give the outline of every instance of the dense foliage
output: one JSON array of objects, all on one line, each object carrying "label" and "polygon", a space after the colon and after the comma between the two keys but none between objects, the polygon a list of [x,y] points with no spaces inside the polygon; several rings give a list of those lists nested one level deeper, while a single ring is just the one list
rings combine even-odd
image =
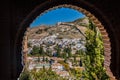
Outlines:
[{"label": "dense foliage", "polygon": [[83,53],[84,57],[83,62],[85,67],[85,71],[83,72],[83,76],[85,80],[109,80],[109,77],[107,75],[103,66],[104,58],[104,52],[103,43],[100,32],[99,31],[91,21],[90,20],[88,28],[86,32],[86,43],[85,47],[86,45],[86,51],[84,55]]},{"label": "dense foliage", "polygon": [[20,77],[20,80],[68,80],[64,78],[63,78],[55,73],[55,72],[50,69],[47,69],[43,68],[39,70],[34,69],[31,71],[27,71],[25,70]]},{"label": "dense foliage", "polygon": [[29,70],[28,72],[26,68],[21,74],[19,78],[19,80],[32,80],[30,76]]}]

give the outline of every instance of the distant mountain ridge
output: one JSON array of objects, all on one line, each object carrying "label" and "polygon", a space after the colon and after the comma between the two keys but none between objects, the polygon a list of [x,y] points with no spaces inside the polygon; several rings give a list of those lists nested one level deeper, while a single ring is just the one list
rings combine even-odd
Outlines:
[{"label": "distant mountain ridge", "polygon": [[85,27],[89,25],[89,21],[87,17],[83,17],[85,18],[81,18],[76,20],[72,22],[64,22],[66,23],[61,22],[57,23],[55,26],[49,26],[43,25],[36,27],[30,28],[28,32],[28,39],[38,39],[48,36],[55,34],[56,34],[58,38],[67,38],[71,39],[76,38],[84,38],[84,34],[87,28]]}]

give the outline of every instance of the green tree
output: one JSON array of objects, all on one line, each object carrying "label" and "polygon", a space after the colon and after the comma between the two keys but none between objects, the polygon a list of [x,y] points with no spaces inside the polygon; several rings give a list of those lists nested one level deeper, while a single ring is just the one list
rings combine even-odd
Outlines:
[{"label": "green tree", "polygon": [[71,57],[72,55],[72,51],[71,47],[72,46],[68,47],[68,52],[67,50],[68,54],[68,57]]},{"label": "green tree", "polygon": [[47,69],[43,68],[45,69],[39,69],[41,70],[37,71],[32,70],[31,73],[32,78],[33,76],[33,80],[68,80],[64,78],[63,78],[58,75],[53,71],[51,69]]},{"label": "green tree", "polygon": [[62,58],[67,59],[67,56],[65,52],[64,51],[61,55]]},{"label": "green tree", "polygon": [[45,60],[47,63],[49,61],[47,57]]},{"label": "green tree", "polygon": [[39,55],[43,57],[43,61],[45,61],[45,55],[46,55],[44,50],[42,46],[40,46],[39,51]]},{"label": "green tree", "polygon": [[67,59],[68,58],[72,56],[71,50],[72,51],[71,47],[66,47],[68,48],[64,48],[64,50],[63,50],[66,55]]},{"label": "green tree", "polygon": [[41,55],[45,55],[45,52],[42,46],[40,46],[39,51],[40,56]]},{"label": "green tree", "polygon": [[56,53],[57,51],[57,56],[60,57],[61,57],[61,49],[58,44],[55,46]]},{"label": "green tree", "polygon": [[24,70],[21,74],[19,78],[21,80],[32,80],[30,76],[30,72],[26,70]]},{"label": "green tree", "polygon": [[79,50],[77,50],[76,53],[77,55],[82,56],[84,55],[84,51],[81,49]]},{"label": "green tree", "polygon": [[85,47],[86,45],[86,50],[84,58],[85,70],[83,74],[84,75],[84,79],[87,80],[109,80],[109,77],[107,75],[103,66],[104,58],[104,52],[103,43],[100,32],[99,31],[91,21],[88,22],[90,23],[87,31],[86,32],[86,43]]},{"label": "green tree", "polygon": [[31,53],[33,55],[39,54],[39,47],[35,46],[34,45]]}]

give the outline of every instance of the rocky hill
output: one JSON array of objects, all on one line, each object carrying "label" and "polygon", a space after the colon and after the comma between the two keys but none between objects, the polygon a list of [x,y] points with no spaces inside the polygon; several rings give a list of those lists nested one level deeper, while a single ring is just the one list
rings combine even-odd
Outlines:
[{"label": "rocky hill", "polygon": [[89,24],[88,19],[89,18],[84,17],[86,18],[81,18],[72,22],[62,23],[60,22],[53,26],[48,26],[42,25],[37,27],[31,28],[29,30],[28,35],[28,39],[38,39],[53,35],[54,34],[58,36],[56,37],[61,39],[64,38],[72,39],[77,38],[84,38],[84,34],[86,29],[86,26]]}]

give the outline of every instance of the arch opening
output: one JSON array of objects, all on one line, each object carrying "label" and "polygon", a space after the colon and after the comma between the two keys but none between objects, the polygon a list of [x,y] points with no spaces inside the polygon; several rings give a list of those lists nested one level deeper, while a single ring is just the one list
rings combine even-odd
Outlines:
[{"label": "arch opening", "polygon": [[[102,35],[103,42],[104,48],[104,59],[105,57],[104,64],[105,69],[106,67],[107,73],[112,79],[114,77],[110,75],[112,75],[110,68],[109,69],[110,64],[110,60],[111,56],[110,58],[111,52],[111,48],[109,38],[107,33],[105,29],[104,28],[104,27],[100,21],[92,14],[84,9],[81,8],[76,6],[70,5],[60,5],[55,7],[48,9],[50,10],[45,10],[47,11],[43,12],[43,14],[48,11],[59,8],[63,7],[70,8],[77,10],[81,12],[87,16],[87,18],[88,16],[90,20],[94,23],[96,27],[98,27]],[[23,40],[23,47],[24,45],[23,49],[23,53],[25,52],[25,54],[27,50],[25,50],[25,46],[26,44]],[[27,58],[23,55],[24,57],[25,60]],[[26,37],[24,37],[24,40],[26,40]]]}]

